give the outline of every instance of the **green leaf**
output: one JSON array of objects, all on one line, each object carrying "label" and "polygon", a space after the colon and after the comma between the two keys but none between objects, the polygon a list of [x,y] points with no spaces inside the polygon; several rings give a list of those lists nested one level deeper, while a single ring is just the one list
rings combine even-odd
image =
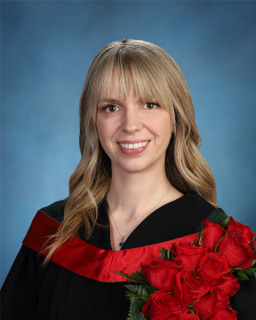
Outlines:
[{"label": "green leaf", "polygon": [[141,278],[141,274],[140,271],[136,271],[136,276],[137,280],[141,280],[142,276]]},{"label": "green leaf", "polygon": [[146,301],[147,301],[151,294],[156,292],[156,290],[150,286],[145,284],[136,284],[134,285],[128,284],[124,286],[131,291],[126,291],[126,297],[131,300],[132,297],[136,298],[135,299],[135,303],[140,307],[142,307]]},{"label": "green leaf", "polygon": [[230,217],[232,216],[227,217],[224,221],[221,222],[223,223],[220,224],[222,228],[227,229],[227,228],[230,223]]},{"label": "green leaf", "polygon": [[193,245],[197,244],[197,235],[196,233],[195,240],[194,240],[189,244]]},{"label": "green leaf", "polygon": [[167,259],[171,258],[170,257],[170,252],[171,254],[170,249],[170,247],[169,247],[166,252]]},{"label": "green leaf", "polygon": [[149,285],[145,285],[144,288],[145,292],[148,296],[148,297],[152,294],[158,291],[159,290],[157,290],[153,288]]},{"label": "green leaf", "polygon": [[129,274],[122,273],[115,270],[114,271],[114,272],[124,277],[128,280],[131,280],[132,278],[133,277]]},{"label": "green leaf", "polygon": [[198,244],[201,245],[202,245],[202,237],[203,239],[202,233],[204,232],[200,231],[202,232],[198,232],[198,239],[199,237]]},{"label": "green leaf", "polygon": [[244,270],[246,274],[250,275],[251,277],[253,274],[250,270],[250,268],[249,268],[245,270]]},{"label": "green leaf", "polygon": [[133,297],[131,300],[131,302],[128,316],[127,320],[143,320],[145,319],[144,316],[137,306],[135,302],[135,298]]},{"label": "green leaf", "polygon": [[165,251],[164,246],[162,246],[162,247],[158,249],[160,253],[161,256],[159,257],[153,257],[155,258],[159,258],[165,260],[169,259],[171,257],[173,260],[174,258],[174,257],[172,253],[171,254],[170,250],[172,246],[170,247],[166,250]]},{"label": "green leaf", "polygon": [[153,256],[153,258],[165,260],[161,255],[161,257],[157,257]]},{"label": "green leaf", "polygon": [[235,272],[239,280],[249,280],[248,276],[242,271],[240,270],[239,270],[235,271]]},{"label": "green leaf", "polygon": [[168,259],[167,258],[166,253],[163,245],[159,250],[161,255],[164,260]]},{"label": "green leaf", "polygon": [[256,260],[255,258],[252,262],[251,266],[251,268],[254,264],[255,266]]},{"label": "green leaf", "polygon": [[124,286],[129,289],[131,291],[137,293],[138,291],[138,285],[133,285],[129,284]]},{"label": "green leaf", "polygon": [[250,271],[255,278],[256,280],[256,272],[255,268],[251,267],[245,270],[250,270]]},{"label": "green leaf", "polygon": [[114,271],[114,272],[124,277],[130,282],[143,283],[147,282],[147,281],[143,276],[141,272],[141,278],[137,280],[136,277],[135,273],[132,274],[132,275],[119,272],[115,270]]},{"label": "green leaf", "polygon": [[127,274],[122,273],[115,270],[114,271],[114,272],[124,277],[127,277]]}]

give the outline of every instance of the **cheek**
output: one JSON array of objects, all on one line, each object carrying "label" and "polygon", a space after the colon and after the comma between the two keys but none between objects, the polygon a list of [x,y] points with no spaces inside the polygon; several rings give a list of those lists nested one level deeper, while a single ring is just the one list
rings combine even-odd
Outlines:
[{"label": "cheek", "polygon": [[103,132],[105,131],[104,126],[104,122],[99,118],[101,117],[97,117],[97,123],[96,121],[98,136],[99,136],[99,140],[100,140],[102,144],[102,138],[104,137]]},{"label": "cheek", "polygon": [[114,128],[109,121],[106,121],[106,120],[99,117],[97,119],[97,129],[100,141],[104,146],[105,142],[106,141],[110,138],[112,138],[114,132]]},{"label": "cheek", "polygon": [[172,128],[172,123],[170,117],[166,115],[165,117],[161,117],[157,118],[154,119],[154,123],[152,123],[152,127],[155,135],[157,137],[163,138],[161,139],[170,141],[169,140],[171,136]]}]

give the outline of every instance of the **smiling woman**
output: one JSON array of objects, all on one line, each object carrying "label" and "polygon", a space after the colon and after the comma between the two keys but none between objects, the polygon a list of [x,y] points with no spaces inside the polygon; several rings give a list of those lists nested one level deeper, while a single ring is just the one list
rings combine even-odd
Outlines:
[{"label": "smiling woman", "polygon": [[[207,219],[219,224],[228,217],[217,205],[215,180],[210,169],[199,151],[201,138],[197,128],[192,100],[181,70],[171,56],[161,48],[144,40],[124,40],[111,43],[98,52],[90,67],[83,88],[80,101],[80,133],[79,140],[81,159],[69,182],[69,198],[54,203],[38,211],[24,240],[22,247],[2,288],[2,319],[55,319],[100,319],[126,319],[129,311],[129,302],[125,296],[125,279],[115,272],[129,273],[150,262],[162,245],[166,250],[175,240],[175,244],[186,236],[193,237],[200,228],[200,222]],[[251,320],[255,312],[253,303],[249,308],[243,301],[255,295],[255,282],[251,281],[232,298],[232,305],[243,320]],[[190,310],[190,314],[178,316],[170,311],[161,315],[161,319],[201,319],[193,311],[193,306],[188,306],[183,310]],[[226,304],[219,307],[235,319],[235,311],[231,311],[229,298],[225,297]],[[196,248],[197,252],[205,251],[201,242]],[[164,268],[167,282],[172,272]],[[234,280],[231,272],[228,278],[222,278],[223,282]],[[209,291],[204,295],[207,299],[214,294]],[[199,282],[194,269],[193,280]],[[132,309],[129,319],[135,319]],[[179,263],[179,273],[181,277],[182,267]],[[171,296],[167,296],[174,302],[180,304]],[[141,313],[140,319],[145,319]]]}]

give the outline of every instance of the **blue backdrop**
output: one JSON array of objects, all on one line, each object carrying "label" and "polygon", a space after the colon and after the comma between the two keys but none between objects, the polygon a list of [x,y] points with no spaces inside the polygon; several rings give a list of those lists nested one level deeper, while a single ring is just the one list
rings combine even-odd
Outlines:
[{"label": "blue backdrop", "polygon": [[218,193],[218,203],[229,215],[256,230],[255,152],[255,123],[256,119],[255,96],[256,81],[255,2],[217,2],[131,1],[110,2],[106,1],[63,1],[55,2],[19,1],[17,2],[1,2],[2,12],[2,43],[1,76],[2,133],[1,244],[1,285],[4,280],[14,260],[22,241],[37,210],[68,195],[68,179],[78,163],[80,157],[78,145],[79,124],[78,119],[78,104],[83,83],[88,69],[95,55],[108,43],[126,38],[140,39],[155,43],[170,53],[180,66],[187,80],[194,102],[198,126],[203,139],[201,151],[215,175]]}]

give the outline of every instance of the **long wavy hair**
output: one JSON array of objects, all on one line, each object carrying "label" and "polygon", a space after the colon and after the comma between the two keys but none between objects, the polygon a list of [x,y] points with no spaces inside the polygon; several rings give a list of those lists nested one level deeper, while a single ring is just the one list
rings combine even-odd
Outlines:
[{"label": "long wavy hair", "polygon": [[172,57],[164,50],[158,46],[141,40],[126,39],[121,41],[112,42],[103,48],[94,59],[88,71],[82,91],[79,110],[80,118],[80,130],[79,143],[81,155],[81,159],[76,169],[69,179],[69,196],[65,205],[64,214],[64,219],[58,231],[53,237],[45,261],[49,261],[54,252],[66,241],[78,234],[79,228],[84,224],[87,238],[91,236],[92,230],[97,223],[98,211],[98,206],[105,197],[111,182],[111,161],[100,144],[96,125],[98,100],[103,96],[107,97],[111,89],[113,71],[117,77],[117,91],[123,99],[127,96],[128,86],[132,85],[135,95],[148,102],[153,95],[158,103],[172,115],[175,123],[176,131],[172,136],[166,151],[166,159],[165,163],[166,175],[173,187],[183,193],[194,192],[200,195],[216,207],[216,187],[213,175],[208,165],[202,156],[199,150],[201,139],[196,123],[193,103],[184,77],[179,67]]}]

